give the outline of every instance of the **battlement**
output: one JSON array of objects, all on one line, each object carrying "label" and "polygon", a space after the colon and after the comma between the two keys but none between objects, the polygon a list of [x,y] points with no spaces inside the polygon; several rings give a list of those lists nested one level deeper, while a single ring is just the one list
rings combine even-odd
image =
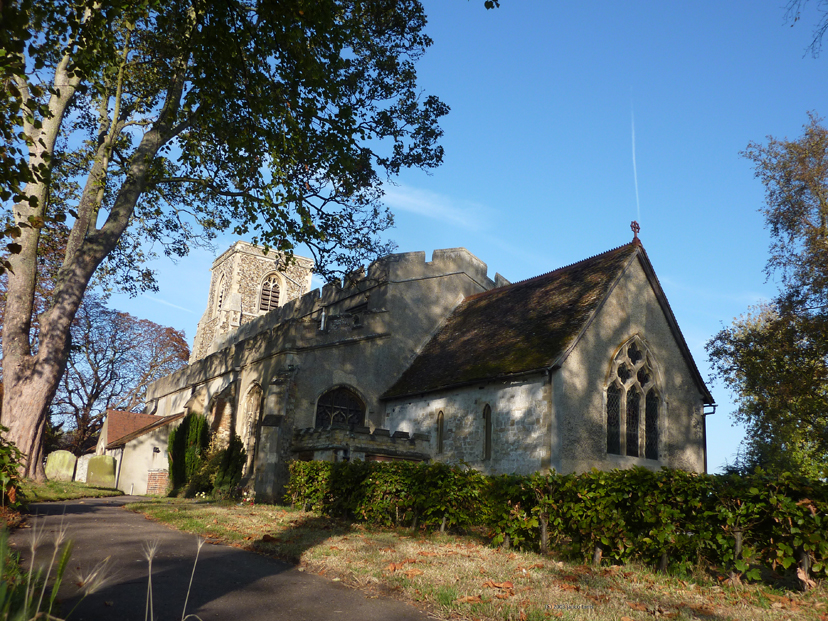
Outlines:
[{"label": "battlement", "polygon": [[464,248],[434,249],[431,262],[426,262],[426,253],[422,251],[392,254],[377,260],[370,265],[368,272],[368,280],[393,282],[423,278],[427,278],[458,273],[464,273],[487,289],[494,288],[495,282],[487,276],[487,264]]},{"label": "battlement", "polygon": [[459,274],[465,274],[486,290],[509,283],[498,274],[497,283],[487,276],[487,264],[464,248],[435,249],[430,262],[426,262],[426,253],[422,251],[390,254],[375,261],[369,266],[367,274],[349,282],[344,279],[325,284],[321,290],[315,289],[263,315],[250,320],[237,328],[217,337],[210,351],[214,352],[229,347],[264,331],[272,329],[291,320],[297,321],[321,313],[322,309],[330,307],[383,284],[403,282]]}]

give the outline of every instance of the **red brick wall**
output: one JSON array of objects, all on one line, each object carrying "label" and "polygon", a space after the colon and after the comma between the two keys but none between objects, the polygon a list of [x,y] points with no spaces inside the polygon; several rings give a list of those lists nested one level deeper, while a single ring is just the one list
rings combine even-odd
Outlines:
[{"label": "red brick wall", "polygon": [[169,475],[167,470],[152,470],[148,472],[147,495],[165,495],[168,490]]}]

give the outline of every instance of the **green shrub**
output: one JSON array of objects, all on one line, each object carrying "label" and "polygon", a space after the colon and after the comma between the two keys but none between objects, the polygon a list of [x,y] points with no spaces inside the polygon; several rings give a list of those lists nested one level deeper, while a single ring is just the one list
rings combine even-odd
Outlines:
[{"label": "green shrub", "polygon": [[188,487],[191,481],[203,468],[207,460],[209,445],[209,431],[206,418],[202,415],[190,412],[182,421],[178,427],[170,432],[168,444],[169,448],[169,470],[171,474],[173,493]]},{"label": "green shrub", "polygon": [[291,503],[331,516],[382,525],[415,525],[426,528],[488,526],[494,544],[508,543],[526,549],[541,549],[544,531],[548,546],[555,546],[560,554],[582,561],[590,560],[598,549],[602,558],[614,562],[637,561],[650,564],[666,563],[682,572],[704,563],[756,579],[762,566],[787,569],[807,555],[812,559],[811,572],[818,577],[828,577],[828,484],[787,475],[771,476],[761,472],[749,477],[714,476],[667,469],[656,471],[641,468],[562,475],[555,473],[490,477],[468,468],[404,462],[291,462],[288,498]]},{"label": "green shrub", "polygon": [[2,489],[0,500],[0,506],[16,509],[24,505],[24,496],[20,489],[19,468],[23,455],[19,449],[12,443],[7,441],[3,436],[9,429],[0,424],[0,485]]},{"label": "green shrub", "polygon": [[227,448],[218,452],[218,465],[213,484],[212,493],[215,498],[232,498],[235,494],[241,479],[246,459],[246,453],[241,438],[232,432],[231,437]]}]

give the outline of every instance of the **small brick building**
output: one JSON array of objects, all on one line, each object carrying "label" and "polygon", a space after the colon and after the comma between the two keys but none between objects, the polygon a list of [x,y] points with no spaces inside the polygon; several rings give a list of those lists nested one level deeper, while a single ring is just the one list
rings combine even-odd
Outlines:
[{"label": "small brick building", "polygon": [[560,472],[639,465],[655,469],[666,466],[696,471],[706,470],[705,406],[713,404],[641,243],[636,237],[632,243],[514,285],[498,274],[489,278],[486,264],[463,248],[436,250],[428,263],[423,252],[392,254],[372,264],[364,277],[308,292],[312,265],[306,258],[286,266],[280,257],[239,241],[214,262],[207,309],[199,325],[190,366],[154,383],[147,392],[148,413],[167,416],[193,411],[205,414],[220,442],[233,431],[244,440],[248,455],[247,475],[260,497],[278,498],[287,478],[287,463],[292,459],[435,460],[467,464],[493,474],[554,469]]}]

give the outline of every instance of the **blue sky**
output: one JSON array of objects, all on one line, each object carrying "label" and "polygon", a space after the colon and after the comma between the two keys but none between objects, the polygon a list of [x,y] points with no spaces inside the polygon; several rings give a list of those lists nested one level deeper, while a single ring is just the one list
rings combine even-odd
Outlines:
[{"label": "blue sky", "polygon": [[[762,274],[770,241],[759,210],[764,190],[739,152],[768,135],[797,138],[810,110],[824,114],[827,59],[807,55],[816,8],[794,27],[784,21],[784,1],[672,2],[567,2],[503,0],[500,10],[484,11],[483,0],[424,0],[433,46],[417,66],[423,92],[440,96],[453,109],[444,122],[445,165],[431,173],[407,172],[387,192],[387,202],[396,215],[396,227],[387,234],[404,251],[464,246],[511,281],[527,278],[621,245],[631,239],[630,220],[639,220],[642,240],[701,372],[708,377],[704,342],[748,307],[774,294],[776,285]],[[111,306],[184,331],[191,342],[206,303],[212,254],[201,251],[174,265],[165,259],[157,261],[161,291],[136,298],[113,296]],[[732,458],[743,435],[728,416],[733,408],[728,392],[714,383],[709,385],[720,408],[708,421],[709,469],[713,471]],[[227,237],[219,242],[218,253],[234,241]],[[635,171],[633,165],[633,115],[635,134]]]}]

